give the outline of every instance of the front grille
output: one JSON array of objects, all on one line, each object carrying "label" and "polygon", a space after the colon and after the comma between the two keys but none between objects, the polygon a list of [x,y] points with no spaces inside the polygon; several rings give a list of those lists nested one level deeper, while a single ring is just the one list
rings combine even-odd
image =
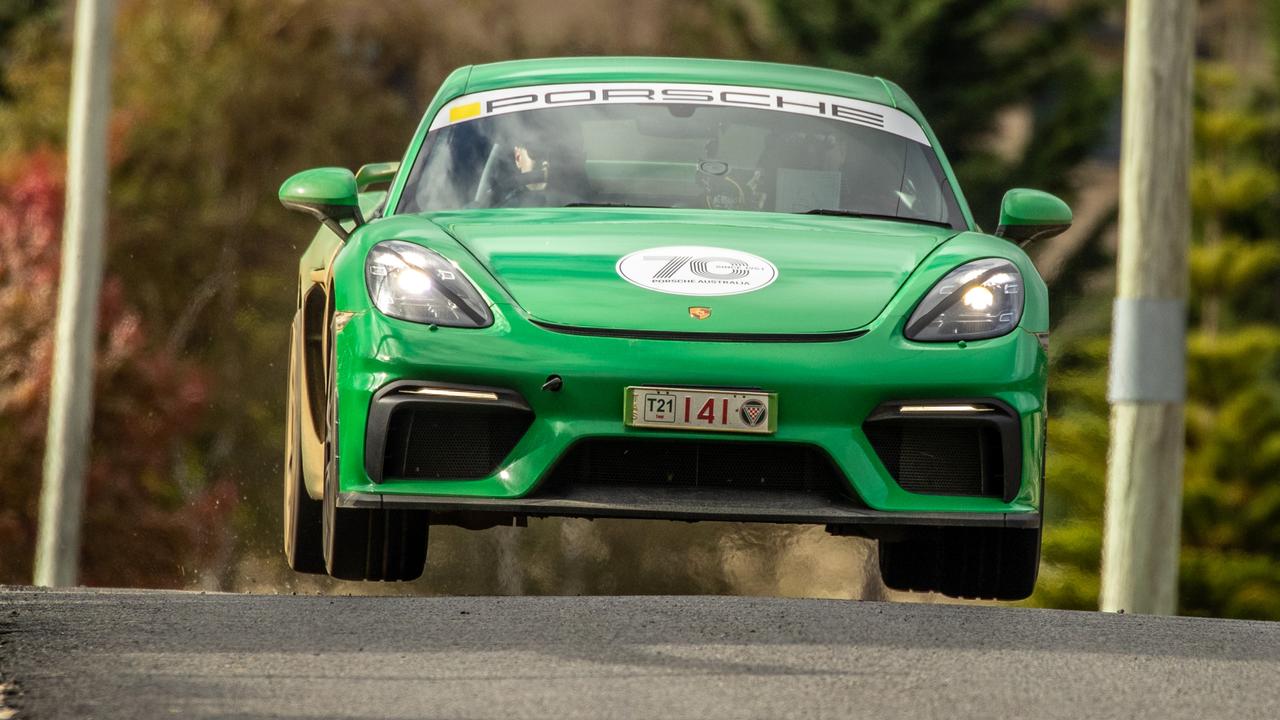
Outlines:
[{"label": "front grille", "polygon": [[827,454],[813,446],[790,443],[612,438],[584,440],[571,448],[552,471],[548,484],[585,484],[642,487],[752,490],[837,494],[848,485]]},{"label": "front grille", "polygon": [[1003,490],[1003,462],[999,430],[989,423],[970,421],[955,421],[928,419],[896,419],[868,422],[863,428],[873,448],[888,472],[904,490],[928,494],[1001,497]]},{"label": "front grille", "polygon": [[407,479],[470,479],[486,477],[494,472],[523,436],[534,419],[529,412],[508,407],[458,404],[404,403],[393,409],[388,423],[383,458],[382,476]]}]

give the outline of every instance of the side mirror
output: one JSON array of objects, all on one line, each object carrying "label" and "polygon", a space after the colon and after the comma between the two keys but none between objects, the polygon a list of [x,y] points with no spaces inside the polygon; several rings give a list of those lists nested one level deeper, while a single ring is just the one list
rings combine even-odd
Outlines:
[{"label": "side mirror", "polygon": [[346,168],[327,167],[303,171],[291,177],[283,183],[279,191],[279,199],[284,207],[309,214],[328,227],[344,241],[350,233],[340,224],[345,220],[353,220],[357,226],[364,222],[359,207],[356,177]]},{"label": "side mirror", "polygon": [[1046,239],[1057,235],[1068,229],[1072,222],[1072,213],[1067,204],[1055,196],[1041,191],[1020,188],[1009,190],[1003,197],[998,225],[994,234],[1022,246],[1034,240]]},{"label": "side mirror", "polygon": [[367,164],[360,167],[355,174],[355,178],[358,191],[363,192],[373,185],[388,183],[393,181],[400,167],[400,162],[383,162]]}]

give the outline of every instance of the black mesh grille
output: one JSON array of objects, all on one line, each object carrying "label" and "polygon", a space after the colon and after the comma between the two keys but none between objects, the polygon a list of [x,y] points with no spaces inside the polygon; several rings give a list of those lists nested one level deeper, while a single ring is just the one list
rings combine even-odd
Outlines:
[{"label": "black mesh grille", "polygon": [[553,487],[559,483],[625,485],[639,487],[753,489],[780,491],[837,494],[848,485],[827,454],[809,445],[760,442],[660,440],[652,439],[593,439],[578,443],[565,455],[552,472],[549,482]]},{"label": "black mesh grille", "polygon": [[410,479],[465,479],[485,477],[493,473],[522,437],[532,422],[532,414],[511,408],[466,405],[428,404],[403,404],[393,411],[389,421],[384,452],[383,476]]},{"label": "black mesh grille", "polygon": [[913,419],[868,422],[863,428],[875,451],[889,473],[903,489],[916,493],[975,496],[1001,496],[1003,485],[1001,448],[998,430],[989,424],[978,422]]}]

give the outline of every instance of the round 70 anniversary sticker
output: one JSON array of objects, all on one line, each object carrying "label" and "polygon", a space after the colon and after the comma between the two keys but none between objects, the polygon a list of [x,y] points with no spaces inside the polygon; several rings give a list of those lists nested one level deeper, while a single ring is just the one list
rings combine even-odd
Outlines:
[{"label": "round 70 anniversary sticker", "polygon": [[757,291],[773,283],[779,272],[771,262],[753,254],[723,248],[699,246],[666,246],[645,249],[630,253],[617,262],[616,271],[622,278],[639,287],[663,293],[692,296],[723,296]]}]

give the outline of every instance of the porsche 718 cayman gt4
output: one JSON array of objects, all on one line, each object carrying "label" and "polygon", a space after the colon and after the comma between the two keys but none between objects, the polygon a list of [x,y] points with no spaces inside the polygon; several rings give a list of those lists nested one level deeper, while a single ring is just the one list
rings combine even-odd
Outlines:
[{"label": "porsche 718 cayman gt4", "polygon": [[301,261],[291,349],[285,487],[285,550],[292,568],[349,579],[407,580],[423,573],[430,524],[481,528],[555,516],[824,524],[830,532],[878,539],[882,577],[890,588],[1013,600],[1033,590],[1040,549],[1048,316],[1046,288],[1020,244],[1063,231],[1072,219],[1066,204],[1044,193],[1016,188],[1006,195],[994,235],[978,229],[937,139],[911,99],[891,81],[828,70],[761,63],[681,59],[587,58],[511,62],[461,68],[446,79],[400,162],[305,171],[284,182],[279,200],[323,223]]}]

